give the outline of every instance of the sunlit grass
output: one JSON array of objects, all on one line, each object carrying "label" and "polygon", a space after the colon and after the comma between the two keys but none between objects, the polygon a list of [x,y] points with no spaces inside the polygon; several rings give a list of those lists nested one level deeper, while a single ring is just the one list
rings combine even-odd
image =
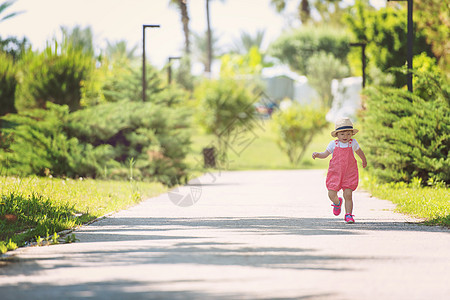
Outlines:
[{"label": "sunlit grass", "polygon": [[426,220],[425,224],[436,225],[440,225],[450,227],[450,193],[447,187],[442,186],[422,187],[416,185],[402,183],[384,184],[379,183],[374,179],[365,173],[362,177],[362,187],[370,191],[372,195],[378,198],[389,200],[397,205],[397,211]]},{"label": "sunlit grass", "polygon": [[6,177],[2,176],[0,180],[0,253],[10,250],[7,246],[10,241],[20,246],[38,236],[44,236],[88,222],[100,216],[127,208],[146,198],[165,192],[168,188],[159,183],[138,182],[134,181],[108,181],[88,179],[81,180],[31,177],[26,178]]}]

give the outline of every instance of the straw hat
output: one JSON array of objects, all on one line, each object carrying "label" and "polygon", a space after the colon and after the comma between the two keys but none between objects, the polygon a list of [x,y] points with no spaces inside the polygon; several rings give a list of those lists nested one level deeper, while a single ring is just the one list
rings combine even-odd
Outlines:
[{"label": "straw hat", "polygon": [[348,118],[343,118],[336,121],[335,126],[335,130],[331,132],[331,136],[334,137],[336,137],[338,132],[342,131],[351,130],[353,131],[352,135],[354,135],[360,130],[352,128],[354,127],[350,119]]}]

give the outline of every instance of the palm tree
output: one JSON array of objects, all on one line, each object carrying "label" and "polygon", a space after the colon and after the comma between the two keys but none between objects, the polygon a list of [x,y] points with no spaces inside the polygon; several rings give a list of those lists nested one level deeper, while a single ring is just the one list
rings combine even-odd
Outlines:
[{"label": "palm tree", "polygon": [[251,48],[255,46],[259,49],[261,49],[263,40],[264,40],[265,30],[258,30],[254,36],[247,32],[241,32],[240,37],[240,39],[238,39],[234,40],[234,49],[231,51],[240,54],[244,54],[248,53]]},{"label": "palm tree", "polygon": [[[215,34],[215,33],[212,29],[210,32],[210,43],[208,40],[208,31],[203,34],[193,34],[194,40],[193,47],[194,45],[194,54],[197,60],[204,65],[204,72],[210,72],[211,68],[211,62],[213,57],[218,57],[223,54],[218,52],[218,42],[219,38]],[[209,58],[211,54],[211,59]]]},{"label": "palm tree", "polygon": [[6,1],[1,4],[0,5],[0,23],[8,19],[16,16],[22,13],[23,13],[23,11],[19,12],[14,12],[2,17],[3,16],[1,16],[4,11],[16,2],[16,0],[12,0],[14,1]]},{"label": "palm tree", "polygon": [[[211,68],[213,56],[213,46],[212,33],[210,21],[210,11],[209,4],[210,0],[206,0],[206,7],[207,27],[207,36],[208,54],[207,59],[208,57],[207,63],[205,66],[205,72],[209,73],[211,72]],[[223,2],[226,0],[220,0]]]},{"label": "palm tree", "polygon": [[169,4],[172,5],[176,6],[179,8],[181,17],[181,21],[183,25],[183,30],[185,38],[185,52],[188,56],[191,52],[190,45],[190,36],[189,21],[190,21],[187,8],[187,0],[170,0]]},{"label": "palm tree", "polygon": [[[310,4],[308,0],[301,0],[298,7],[298,11],[300,20],[301,20],[302,24],[306,24],[310,19],[311,17]],[[272,5],[274,5],[277,11],[277,12],[281,12],[285,10],[287,1],[290,1],[288,0],[271,0]]]},{"label": "palm tree", "polygon": [[127,44],[125,40],[121,40],[121,41],[110,43],[108,40],[106,45],[105,54],[106,56],[110,61],[126,59],[126,60],[131,61],[135,60],[138,57],[135,53],[137,49],[137,46],[134,46],[132,49],[128,50],[127,48]]}]

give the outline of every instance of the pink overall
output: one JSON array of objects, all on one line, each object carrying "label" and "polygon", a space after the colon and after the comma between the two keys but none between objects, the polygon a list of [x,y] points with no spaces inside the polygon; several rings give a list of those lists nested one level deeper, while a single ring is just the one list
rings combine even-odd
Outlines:
[{"label": "pink overall", "polygon": [[338,191],[341,190],[350,189],[353,191],[357,189],[359,178],[358,173],[357,162],[354,156],[352,146],[351,147],[352,140],[349,141],[349,148],[340,148],[338,140],[336,140],[336,146],[333,152],[333,156],[330,162],[326,180],[326,185],[328,190]]}]

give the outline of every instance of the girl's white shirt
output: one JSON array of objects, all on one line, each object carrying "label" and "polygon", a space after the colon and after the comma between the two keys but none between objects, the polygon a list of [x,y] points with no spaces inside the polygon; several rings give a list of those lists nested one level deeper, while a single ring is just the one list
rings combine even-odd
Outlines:
[{"label": "girl's white shirt", "polygon": [[[334,140],[330,142],[326,149],[327,150],[331,153],[333,153],[336,146],[336,141]],[[354,139],[352,139],[352,141],[351,146],[354,152],[358,150],[360,148],[358,142]],[[338,141],[340,149],[341,148],[347,148],[349,147],[349,143],[343,143],[339,141]]]}]

